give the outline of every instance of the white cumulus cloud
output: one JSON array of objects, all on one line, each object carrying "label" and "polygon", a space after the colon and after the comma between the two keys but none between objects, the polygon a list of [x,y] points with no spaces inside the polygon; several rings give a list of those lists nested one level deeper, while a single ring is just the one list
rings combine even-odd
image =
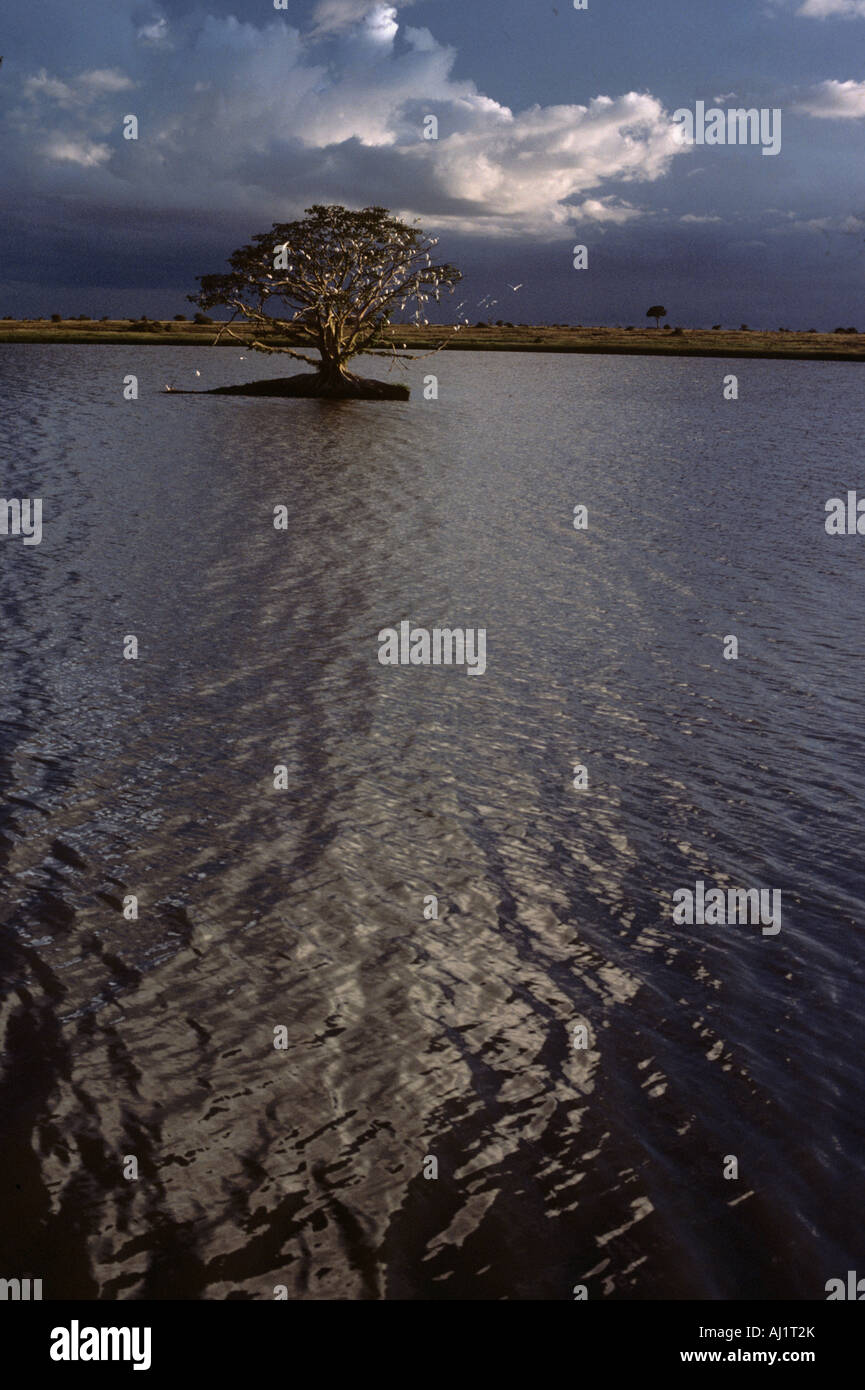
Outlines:
[{"label": "white cumulus cloud", "polygon": [[74,105],[79,98],[73,87],[57,78],[50,76],[44,68],[35,74],[24,80],[23,89],[25,96],[34,100],[42,99],[68,106]]},{"label": "white cumulus cloud", "polygon": [[49,139],[42,152],[51,161],[71,163],[86,168],[94,168],[107,162],[111,154],[110,147],[103,143],[81,140],[58,135]]},{"label": "white cumulus cloud", "polygon": [[158,16],[149,22],[141,25],[136,32],[136,36],[139,42],[146,46],[159,47],[169,44],[170,40],[168,23],[164,16]]},{"label": "white cumulus cloud", "polygon": [[319,0],[313,13],[314,31],[319,34],[336,33],[365,22],[373,31],[390,32],[391,38],[396,30],[398,8],[405,8],[414,0],[399,0],[391,5],[380,0]]},{"label": "white cumulus cloud", "polygon": [[815,86],[798,104],[798,110],[813,117],[831,119],[859,119],[865,116],[865,82],[841,81],[830,79]]},{"label": "white cumulus cloud", "polygon": [[817,18],[843,17],[848,18],[865,17],[865,0],[805,0],[797,12],[802,16]]},{"label": "white cumulus cloud", "polygon": [[[104,201],[166,209],[216,209],[243,206],[272,220],[297,215],[314,200],[361,206],[375,202],[421,217],[429,224],[489,235],[552,238],[580,218],[617,224],[641,215],[639,207],[621,198],[612,185],[649,183],[663,177],[682,150],[661,100],[646,92],[596,95],[584,103],[533,107],[518,112],[479,91],[474,81],[452,76],[457,54],[424,28],[399,25],[400,5],[365,0],[320,0],[308,33],[292,25],[290,13],[254,23],[213,15],[195,18],[174,33],[171,45],[134,46],[143,31],[130,6],[132,77],[116,68],[95,68],[76,76],[40,71],[24,83],[28,102],[16,115],[22,140],[43,149],[49,160],[87,170],[92,194]],[[118,95],[135,86],[140,141],[122,141]],[[438,120],[438,139],[423,139],[425,118]],[[62,132],[57,110],[71,113]],[[138,81],[134,61],[148,65]]]},{"label": "white cumulus cloud", "polygon": [[95,93],[102,93],[117,92],[130,89],[136,85],[126,74],[113,69],[99,69],[81,74],[78,80],[83,87]]}]

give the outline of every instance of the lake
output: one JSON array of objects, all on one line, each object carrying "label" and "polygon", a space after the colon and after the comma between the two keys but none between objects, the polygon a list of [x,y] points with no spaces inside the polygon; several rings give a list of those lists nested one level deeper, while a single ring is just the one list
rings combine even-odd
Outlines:
[{"label": "lake", "polygon": [[[41,544],[0,535],[3,604],[0,697],[3,1031],[0,1273],[41,1276],[46,1298],[433,1299],[615,1299],[823,1299],[826,1281],[857,1268],[863,1132],[862,615],[865,610],[865,537],[826,535],[825,502],[861,487],[865,405],[859,364],[451,352],[410,364],[408,404],[164,395],[293,371],[293,365],[227,348],[2,346],[2,494],[44,500]],[[401,623],[486,630],[486,669],[380,664],[378,633]],[[673,921],[673,895],[697,886],[780,892],[780,931],[743,921]],[[739,400],[723,399],[727,374],[739,375]],[[138,376],[139,399],[122,398],[127,375]],[[383,358],[357,369],[388,377]]]}]

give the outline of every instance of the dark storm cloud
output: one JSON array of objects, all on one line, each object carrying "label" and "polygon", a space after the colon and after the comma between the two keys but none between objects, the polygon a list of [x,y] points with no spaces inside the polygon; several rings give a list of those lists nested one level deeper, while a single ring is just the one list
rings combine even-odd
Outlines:
[{"label": "dark storm cloud", "polygon": [[[8,302],[37,313],[47,292],[97,289],[116,304],[111,285],[151,295],[151,313],[173,292],[175,305],[204,270],[217,268],[229,249],[272,221],[298,215],[313,201],[386,204],[446,237],[448,259],[461,254],[488,294],[501,266],[519,280],[521,266],[538,267],[527,279],[520,318],[565,318],[562,304],[586,303],[584,318],[631,317],[620,306],[626,284],[651,295],[660,256],[683,319],[715,316],[707,268],[728,304],[759,293],[772,307],[817,265],[829,296],[850,297],[835,274],[846,258],[839,251],[829,270],[821,240],[860,212],[848,203],[845,184],[809,196],[807,172],[819,164],[821,146],[865,111],[864,84],[815,72],[812,83],[792,85],[799,114],[788,113],[783,160],[760,160],[758,150],[693,151],[676,144],[666,103],[646,89],[580,87],[579,100],[537,100],[518,109],[505,102],[522,56],[501,48],[501,79],[491,96],[458,72],[469,56],[430,31],[437,19],[452,34],[461,6],[422,0],[410,7],[371,0],[320,0],[278,11],[262,2],[95,0],[83,11],[49,0],[38,11],[19,11],[8,21],[1,98],[5,129],[0,178],[9,215],[0,237]],[[577,240],[592,246],[590,275],[572,271],[570,247]],[[506,0],[499,8],[504,33],[522,9]],[[139,140],[123,140],[123,117],[138,117]],[[438,141],[421,138],[426,114],[438,118]]]}]

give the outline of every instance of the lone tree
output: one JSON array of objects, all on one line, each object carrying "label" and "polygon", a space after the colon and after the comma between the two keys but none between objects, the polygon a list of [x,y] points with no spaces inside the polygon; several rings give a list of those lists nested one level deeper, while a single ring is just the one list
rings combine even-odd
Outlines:
[{"label": "lone tree", "polygon": [[660,305],[656,305],[648,308],[646,316],[655,318],[656,322],[656,328],[660,329],[660,319],[667,316],[667,311],[665,307]]},{"label": "lone tree", "polygon": [[452,289],[462,276],[452,265],[434,265],[431,253],[438,241],[426,238],[419,227],[407,225],[380,206],[353,211],[337,205],[313,205],[303,220],[278,224],[229,256],[230,273],[199,276],[201,290],[187,297],[203,311],[226,306],[233,315],[217,336],[234,335],[230,325],[240,319],[270,338],[275,330],[297,344],[318,350],[319,359],[255,336],[244,345],[265,353],[284,353],[315,367],[317,371],[240,387],[217,388],[222,392],[314,396],[407,398],[408,387],[355,376],[346,369],[351,358],[366,350],[394,314],[414,304],[414,320],[427,324],[422,308],[431,296],[439,300],[443,289]]}]

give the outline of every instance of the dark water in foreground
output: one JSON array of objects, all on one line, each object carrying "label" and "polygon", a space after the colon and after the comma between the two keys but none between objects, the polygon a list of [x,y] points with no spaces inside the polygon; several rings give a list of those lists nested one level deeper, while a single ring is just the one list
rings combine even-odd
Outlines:
[{"label": "dark water in foreground", "polygon": [[[269,1299],[282,1283],[292,1298],[568,1299],[581,1281],[592,1298],[825,1298],[824,1282],[861,1266],[863,978],[862,715],[865,538],[828,538],[824,502],[861,485],[865,406],[859,365],[454,353],[413,365],[408,405],[163,396],[161,386],[217,384],[285,369],[226,350],[9,346],[0,349],[2,493],[45,498],[42,545],[0,538],[3,613],[0,694],[2,921],[0,1275],[43,1277],[45,1297]],[[379,666],[376,632],[400,621],[487,628],[487,673]],[[755,926],[674,926],[670,894],[697,881],[783,891],[782,933],[765,938]],[[721,379],[738,370],[742,399],[723,402]],[[126,921],[117,906],[128,893],[140,896],[140,920]],[[141,400],[121,400],[125,373],[140,375]],[[440,401],[423,401],[421,377],[439,375]],[[589,766],[589,791],[571,787],[573,763]],[[739,636],[739,662],[722,659],[722,638]],[[589,532],[572,529],[575,504],[589,506]],[[578,1023],[590,1027],[590,1051],[570,1046]],[[440,897],[439,920],[423,920],[424,894]],[[121,659],[126,634],[139,637],[140,660]],[[289,790],[273,790],[274,765],[289,768]],[[739,1181],[723,1180],[725,1155],[738,1157]],[[272,527],[276,505],[288,506],[288,531]],[[438,1158],[438,1180],[423,1178],[425,1154]],[[138,1181],[123,1179],[126,1156],[138,1157]]]}]

